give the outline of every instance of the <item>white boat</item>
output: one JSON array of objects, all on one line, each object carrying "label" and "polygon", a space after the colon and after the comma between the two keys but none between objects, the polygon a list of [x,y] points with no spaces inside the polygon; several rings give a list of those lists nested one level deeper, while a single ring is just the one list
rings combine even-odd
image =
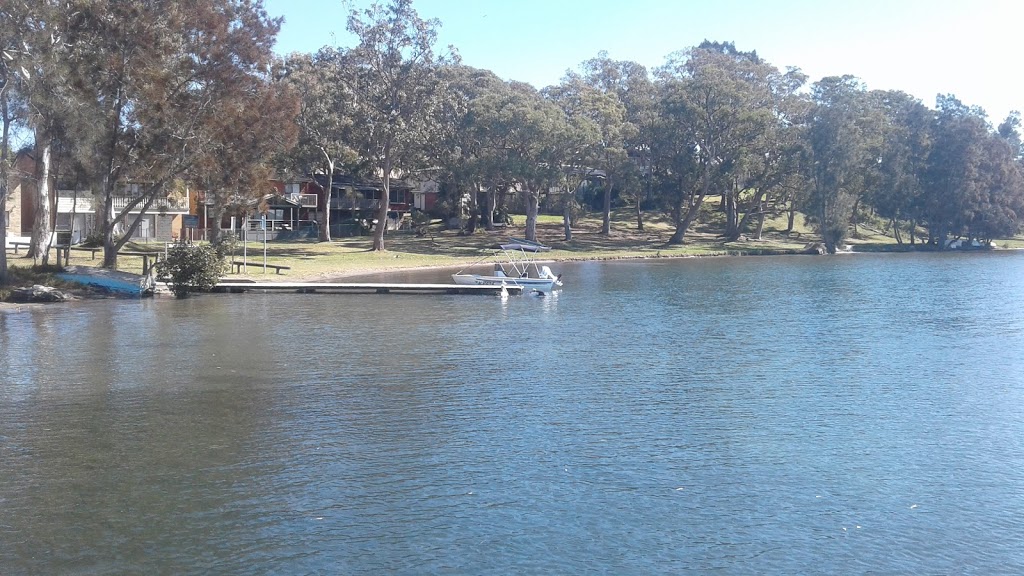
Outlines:
[{"label": "white boat", "polygon": [[490,274],[477,274],[461,271],[452,275],[453,282],[459,285],[491,285],[520,286],[525,291],[536,291],[546,294],[561,286],[560,275],[555,275],[547,265],[539,265],[531,259],[526,253],[535,251],[518,248],[505,248],[519,243],[514,242],[508,245],[502,244],[503,261],[495,262],[493,270]]}]

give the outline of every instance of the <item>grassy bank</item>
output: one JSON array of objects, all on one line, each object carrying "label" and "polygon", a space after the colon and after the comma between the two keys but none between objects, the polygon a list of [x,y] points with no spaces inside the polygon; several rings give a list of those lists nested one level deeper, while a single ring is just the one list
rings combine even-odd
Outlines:
[{"label": "grassy bank", "polygon": [[[410,232],[391,233],[385,238],[386,252],[372,252],[372,239],[368,237],[342,238],[326,243],[312,241],[268,243],[267,258],[268,263],[292,266],[287,277],[312,279],[333,278],[376,272],[426,267],[462,267],[489,256],[498,245],[512,237],[524,237],[523,216],[516,216],[514,225],[490,231],[479,229],[472,235],[460,235],[457,230],[445,230],[435,223],[426,235],[418,236]],[[643,232],[638,232],[628,213],[619,213],[613,222],[612,233],[607,236],[600,234],[601,225],[600,216],[583,218],[573,230],[571,241],[566,241],[560,216],[541,216],[538,225],[538,240],[553,248],[541,256],[546,260],[562,261],[753,254],[783,254],[800,252],[812,238],[805,229],[791,236],[767,227],[762,240],[745,239],[735,242],[727,242],[699,226],[679,245],[667,245],[672,233],[671,224],[663,219],[646,220]],[[249,243],[249,261],[262,262],[263,252],[262,243]],[[249,268],[250,276],[263,277],[262,268]],[[265,275],[268,279],[277,276],[271,272]],[[241,259],[241,254],[236,252],[235,259]]]},{"label": "grassy bank", "polygon": [[[500,242],[525,235],[523,215],[514,216],[515,225],[492,231],[479,230],[471,236],[462,235],[456,230],[444,230],[440,224],[431,224],[426,235],[419,236],[410,232],[396,232],[386,236],[386,252],[372,252],[372,237],[340,238],[328,243],[313,241],[272,241],[267,244],[267,263],[291,267],[280,276],[272,271],[264,274],[261,266],[250,266],[247,274],[227,274],[226,279],[251,278],[266,280],[324,280],[364,274],[428,267],[462,267],[488,257]],[[541,216],[538,225],[538,240],[552,247],[552,251],[542,255],[545,260],[566,261],[735,255],[791,254],[801,252],[809,242],[818,242],[818,237],[805,226],[799,216],[794,232],[786,234],[786,218],[782,216],[766,221],[761,239],[745,238],[729,243],[717,234],[722,228],[721,213],[712,213],[709,221],[695,223],[682,245],[668,245],[674,227],[667,218],[645,215],[644,231],[638,231],[634,215],[623,209],[614,214],[611,235],[602,235],[600,213],[583,217],[573,231],[571,240],[566,242],[560,216]],[[862,226],[848,242],[858,251],[878,252],[908,250],[882,231]],[[71,251],[70,265],[99,266],[102,260],[86,252]],[[118,261],[118,269],[126,272],[141,273],[141,257],[121,255]],[[255,264],[263,262],[263,242],[250,241],[247,246],[248,262]],[[996,243],[1002,248],[1023,248],[1024,240],[1017,238]],[[10,262],[15,267],[30,267],[31,260],[13,257]],[[131,250],[162,249],[163,245],[132,245]],[[240,244],[233,258],[241,261],[242,252]]]}]

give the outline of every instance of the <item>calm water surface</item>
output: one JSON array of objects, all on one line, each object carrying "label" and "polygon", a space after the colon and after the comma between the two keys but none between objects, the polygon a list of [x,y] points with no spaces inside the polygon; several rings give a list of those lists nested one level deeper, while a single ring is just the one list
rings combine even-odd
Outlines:
[{"label": "calm water surface", "polygon": [[212,295],[190,299],[92,302],[0,315],[0,574],[212,573],[221,574],[329,574],[1024,573],[1024,253],[687,260],[559,265],[567,286],[554,297],[257,295]]}]

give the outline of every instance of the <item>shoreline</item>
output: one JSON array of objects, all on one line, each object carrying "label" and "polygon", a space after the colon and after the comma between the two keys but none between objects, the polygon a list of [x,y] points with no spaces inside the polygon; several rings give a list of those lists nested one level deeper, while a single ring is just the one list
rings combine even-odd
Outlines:
[{"label": "shoreline", "polygon": [[[270,282],[343,282],[348,279],[402,273],[413,273],[431,271],[458,271],[474,265],[483,265],[486,261],[482,260],[476,263],[444,264],[405,266],[369,266],[362,268],[286,276],[274,275],[261,280]],[[643,254],[557,257],[537,259],[538,263],[635,261],[652,260],[672,260],[716,258],[776,256],[815,256],[820,254],[788,249],[755,249],[751,250],[732,250],[703,254],[665,254],[647,255]],[[124,297],[104,292],[99,292],[84,285],[81,289],[64,289],[73,297],[65,304],[90,300],[121,299],[136,299],[136,297]],[[0,313],[12,313],[29,311],[58,303],[20,303],[0,301]],[[860,254],[896,254],[939,251],[910,248],[895,250],[853,250],[835,255]],[[1000,248],[986,251],[1010,252],[1022,250],[1019,248]],[[222,279],[228,276],[239,276],[250,280],[254,275],[225,275]],[[951,250],[947,253],[975,252],[969,251]]]}]

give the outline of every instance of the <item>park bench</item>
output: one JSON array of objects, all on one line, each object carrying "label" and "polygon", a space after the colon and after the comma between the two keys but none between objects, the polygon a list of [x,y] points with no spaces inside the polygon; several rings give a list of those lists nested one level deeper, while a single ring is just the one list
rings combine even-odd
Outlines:
[{"label": "park bench", "polygon": [[31,246],[29,242],[14,241],[10,241],[6,243],[14,249],[15,254],[19,254],[19,247],[23,247],[27,248]]},{"label": "park bench", "polygon": [[271,268],[274,269],[277,274],[281,274],[281,270],[290,270],[292,267],[285,265],[269,264],[264,264],[261,262],[254,262],[232,261],[231,264],[234,268],[236,274],[241,273],[242,268],[247,266]]}]

